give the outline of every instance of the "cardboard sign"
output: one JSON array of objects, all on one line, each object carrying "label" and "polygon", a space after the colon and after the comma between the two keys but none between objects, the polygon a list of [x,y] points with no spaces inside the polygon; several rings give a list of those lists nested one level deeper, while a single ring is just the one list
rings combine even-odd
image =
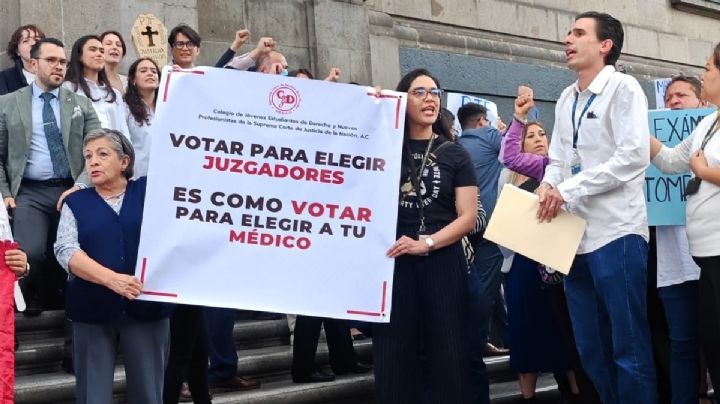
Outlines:
[{"label": "cardboard sign", "polygon": [[[691,172],[680,174],[663,174],[654,165],[650,164],[646,173],[645,184],[645,191],[648,214],[648,223],[652,226],[685,225],[686,217],[684,188],[692,176]],[[703,118],[714,111],[705,107],[704,109],[679,110],[649,110],[649,127],[653,135],[665,145],[669,147],[674,147],[688,137]]]},{"label": "cardboard sign", "polygon": [[158,66],[162,67],[167,65],[168,44],[167,42],[168,36],[167,30],[163,23],[156,17],[152,14],[141,14],[135,21],[131,33],[132,41],[139,59],[146,57],[154,60]]}]

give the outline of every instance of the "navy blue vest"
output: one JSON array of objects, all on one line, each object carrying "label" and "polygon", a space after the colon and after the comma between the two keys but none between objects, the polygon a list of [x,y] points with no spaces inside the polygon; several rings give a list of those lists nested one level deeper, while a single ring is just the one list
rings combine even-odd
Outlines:
[{"label": "navy blue vest", "polygon": [[[91,258],[103,266],[120,273],[134,275],[137,258],[146,187],[146,177],[128,183],[119,216],[93,188],[83,189],[69,195],[65,201],[76,217],[80,248]],[[75,277],[67,283],[66,298],[66,316],[72,320],[87,323],[103,323],[115,321],[127,316],[136,320],[145,321],[156,320],[166,316],[171,312],[172,305],[135,300],[131,302],[106,287]]]}]

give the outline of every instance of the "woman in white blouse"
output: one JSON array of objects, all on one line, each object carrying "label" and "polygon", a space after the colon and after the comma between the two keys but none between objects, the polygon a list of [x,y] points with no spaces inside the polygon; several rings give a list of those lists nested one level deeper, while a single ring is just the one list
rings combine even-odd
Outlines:
[{"label": "woman in white blouse", "polygon": [[128,81],[128,77],[119,73],[120,64],[126,53],[126,44],[121,34],[113,30],[102,32],[99,37],[102,43],[104,49],[105,69],[108,79],[112,86],[114,88],[124,95]]},{"label": "woman in white blouse", "polygon": [[[674,148],[668,148],[651,136],[651,153],[652,163],[662,171],[668,173],[682,173],[692,169],[693,177],[687,184],[686,223],[690,252],[701,271],[699,281],[700,343],[707,362],[713,385],[720,386],[720,221],[717,216],[720,211],[720,138],[717,134],[719,127],[717,110],[703,119],[688,138]],[[720,105],[720,42],[709,57],[702,78],[701,99],[715,105]]]},{"label": "woman in white blouse", "polygon": [[121,132],[126,136],[130,136],[126,121],[126,112],[121,93],[113,88],[107,76],[105,69],[104,48],[99,37],[92,35],[87,35],[77,39],[72,48],[70,62],[64,85],[65,87],[78,94],[83,95],[91,100],[103,128],[114,129]]},{"label": "woman in white blouse", "polygon": [[151,58],[140,58],[130,66],[128,80],[127,91],[124,97],[128,109],[127,118],[127,124],[130,134],[130,138],[136,151],[135,170],[135,177],[147,176],[150,148],[151,144],[150,129],[154,115],[160,77],[159,68]]}]

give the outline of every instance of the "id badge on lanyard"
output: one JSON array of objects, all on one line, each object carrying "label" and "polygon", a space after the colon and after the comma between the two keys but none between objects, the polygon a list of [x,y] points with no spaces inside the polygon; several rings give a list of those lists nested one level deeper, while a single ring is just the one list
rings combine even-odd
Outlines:
[{"label": "id badge on lanyard", "polygon": [[577,146],[579,130],[584,116],[587,113],[590,106],[595,99],[597,94],[591,94],[576,123],[576,112],[579,94],[576,91],[572,112],[573,136],[573,151],[570,162],[571,172],[572,176],[576,175],[582,171],[581,159],[579,155]]},{"label": "id badge on lanyard", "polygon": [[576,175],[582,171],[582,168],[580,156],[579,156],[577,148],[573,148],[573,151],[570,163],[571,169],[571,173],[573,176]]}]

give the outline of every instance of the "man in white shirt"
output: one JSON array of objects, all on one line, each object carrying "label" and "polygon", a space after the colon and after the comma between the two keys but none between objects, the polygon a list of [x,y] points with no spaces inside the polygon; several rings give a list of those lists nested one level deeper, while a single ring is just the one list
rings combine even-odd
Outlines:
[{"label": "man in white shirt", "polygon": [[556,105],[554,130],[549,152],[551,161],[538,192],[540,200],[538,219],[548,221],[555,217],[562,206],[587,221],[587,229],[581,241],[572,270],[565,280],[567,300],[582,364],[595,385],[603,403],[608,404],[624,403],[649,404],[657,402],[656,379],[646,312],[647,250],[648,231],[645,198],[643,192],[645,171],[649,162],[647,100],[637,80],[627,75],[615,71],[614,65],[620,54],[624,38],[622,24],[608,14],[589,12],[578,15],[565,41],[567,65],[579,76],[577,82],[565,89]]}]

